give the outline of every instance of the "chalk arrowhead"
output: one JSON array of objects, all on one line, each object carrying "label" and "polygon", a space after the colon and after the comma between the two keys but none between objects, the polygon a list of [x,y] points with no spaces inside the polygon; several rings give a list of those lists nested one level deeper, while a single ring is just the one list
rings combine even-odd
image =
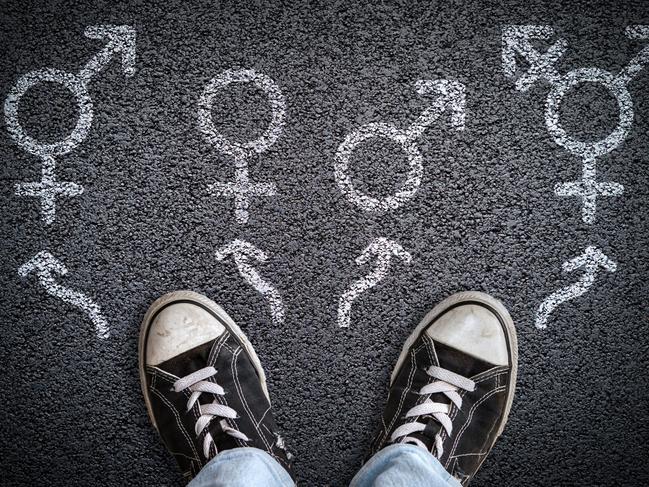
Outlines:
[{"label": "chalk arrowhead", "polygon": [[356,262],[359,266],[365,264],[372,260],[373,257],[382,257],[388,259],[393,255],[401,259],[407,263],[411,262],[412,258],[411,254],[407,251],[399,244],[383,237],[379,237],[372,241],[368,247],[364,249],[360,256],[356,260]]},{"label": "chalk arrowhead", "polygon": [[502,39],[502,53],[503,69],[506,76],[511,78],[515,76],[517,67],[516,56],[519,55],[526,57],[532,48],[531,39],[547,40],[554,35],[554,29],[548,25],[508,25],[503,28]]},{"label": "chalk arrowhead", "polygon": [[463,84],[456,81],[442,79],[440,80],[418,80],[415,84],[417,91],[420,95],[433,94],[437,95],[439,101],[445,110],[451,111],[451,125],[459,129],[464,128],[465,120],[465,108],[466,102],[465,87]]},{"label": "chalk arrowhead", "polygon": [[628,38],[634,39],[638,39],[642,40],[645,39],[649,39],[649,25],[632,25],[634,26],[629,26],[625,28],[625,33]]},{"label": "chalk arrowhead", "polygon": [[67,274],[67,268],[51,254],[47,251],[41,251],[24,264],[18,269],[18,273],[21,277],[25,277],[32,272],[36,272],[39,276],[44,275],[46,276],[55,273],[62,275]]},{"label": "chalk arrowhead", "polygon": [[233,255],[235,259],[242,257],[250,257],[258,261],[263,262],[267,260],[267,256],[264,252],[248,242],[237,239],[220,248],[215,255],[218,261],[223,260],[229,255]]},{"label": "chalk arrowhead", "polygon": [[126,76],[130,78],[135,72],[136,32],[133,27],[125,25],[115,26],[117,25],[98,25],[96,26],[90,26],[85,29],[84,35],[88,38],[107,41],[105,49],[110,52],[121,55],[122,61],[122,68]]},{"label": "chalk arrowhead", "polygon": [[564,272],[570,272],[585,266],[587,270],[594,271],[599,267],[600,267],[610,272],[615,272],[617,269],[617,264],[607,256],[598,248],[594,246],[590,246],[585,249],[583,254],[562,264]]},{"label": "chalk arrowhead", "polygon": [[556,80],[559,76],[554,65],[564,54],[567,47],[566,39],[559,39],[549,47],[545,53],[541,53],[534,48],[531,40],[548,40],[555,35],[552,27],[548,25],[508,25],[503,28],[502,41],[502,58],[503,70],[506,77],[512,78],[516,77],[517,67],[516,57],[521,56],[529,63],[530,69],[516,81],[516,88],[521,91],[525,91],[539,79],[544,79],[551,82]]}]

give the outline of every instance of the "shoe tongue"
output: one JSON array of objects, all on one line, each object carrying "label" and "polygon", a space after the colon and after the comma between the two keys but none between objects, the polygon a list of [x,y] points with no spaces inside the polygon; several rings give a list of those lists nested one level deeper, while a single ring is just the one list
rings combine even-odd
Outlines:
[{"label": "shoe tongue", "polygon": [[[493,367],[488,363],[464,353],[447,345],[438,342],[434,342],[435,354],[438,360],[438,366],[468,378]],[[416,420],[421,423],[426,425],[424,430],[420,432],[408,435],[419,440],[427,446],[431,451],[435,443],[435,437],[443,428],[441,424],[432,416],[420,416]],[[442,393],[436,393],[428,396],[430,400],[437,403],[446,404],[454,407],[448,397]],[[419,387],[438,380],[422,371],[422,376],[416,378],[414,382],[420,382]]]},{"label": "shoe tongue", "polygon": [[174,375],[179,378],[181,378],[207,366],[209,355],[213,345],[214,341],[210,341],[186,351],[156,366],[166,372]]},{"label": "shoe tongue", "polygon": [[[181,378],[198,370],[207,366],[211,350],[214,346],[214,342],[210,341],[189,350],[159,365],[159,368],[169,373]],[[214,417],[209,424],[208,428],[218,452],[228,449],[235,448],[239,446],[235,438],[225,432],[222,426],[223,418]],[[198,400],[199,404],[207,404],[216,401],[221,404],[228,405],[221,401],[219,396],[207,393],[202,393]],[[204,437],[201,434],[201,443]]]},{"label": "shoe tongue", "polygon": [[420,432],[410,434],[408,436],[416,439],[422,442],[426,446],[429,451],[432,451],[435,444],[435,436],[439,433],[442,428],[441,424],[432,418],[419,418],[419,421],[425,424],[425,429]]},{"label": "shoe tongue", "polygon": [[208,427],[210,433],[213,439],[217,452],[220,452],[238,447],[239,445],[236,438],[235,438],[223,430],[223,425],[228,423],[222,418],[214,418],[210,423]]},{"label": "shoe tongue", "polygon": [[461,351],[439,342],[433,342],[440,367],[448,370],[467,378],[470,378],[495,366]]}]

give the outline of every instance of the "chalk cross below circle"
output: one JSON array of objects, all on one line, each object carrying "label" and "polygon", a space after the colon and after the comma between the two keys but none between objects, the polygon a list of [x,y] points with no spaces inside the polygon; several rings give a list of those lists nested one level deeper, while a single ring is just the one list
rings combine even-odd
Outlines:
[{"label": "chalk cross below circle", "polygon": [[[229,197],[234,200],[236,222],[243,224],[249,220],[249,207],[251,199],[256,196],[273,196],[277,193],[275,183],[258,183],[251,180],[249,173],[248,160],[253,153],[260,154],[269,149],[277,140],[281,134],[283,126],[286,106],[285,98],[276,83],[269,77],[250,69],[240,70],[231,69],[224,72],[210,81],[206,86],[199,101],[198,115],[199,127],[207,140],[218,150],[234,159],[235,171],[235,181],[226,183],[218,182],[209,186],[210,192],[215,195]],[[243,143],[229,140],[217,131],[212,116],[212,107],[218,91],[233,83],[252,83],[266,94],[272,111],[272,119],[264,134],[257,139]]]},{"label": "chalk cross below circle", "polygon": [[[42,178],[40,182],[17,183],[15,187],[15,194],[21,196],[41,197],[41,213],[43,221],[46,225],[53,223],[56,217],[56,199],[61,196],[72,197],[83,193],[83,187],[75,183],[58,181],[55,174],[56,164],[55,157],[69,153],[87,138],[93,119],[93,104],[87,86],[92,77],[106,66],[118,52],[122,57],[122,66],[126,76],[132,76],[134,72],[136,31],[130,26],[99,25],[86,28],[84,35],[92,39],[107,40],[106,45],[78,73],[74,74],[51,68],[32,71],[20,77],[5,99],[4,108],[6,125],[10,135],[21,148],[42,159]],[[78,120],[71,133],[61,141],[50,143],[41,142],[26,133],[19,120],[19,107],[21,99],[31,88],[46,82],[58,84],[73,94],[78,108]]]}]

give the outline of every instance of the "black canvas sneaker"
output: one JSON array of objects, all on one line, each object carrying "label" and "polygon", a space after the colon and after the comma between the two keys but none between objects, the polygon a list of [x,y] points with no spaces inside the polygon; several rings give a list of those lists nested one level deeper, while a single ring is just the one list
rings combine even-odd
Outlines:
[{"label": "black canvas sneaker", "polygon": [[263,369],[252,346],[241,330],[222,308],[206,297],[190,291],[178,291],[163,296],[152,304],[143,321],[140,335],[139,352],[141,384],[149,417],[188,480],[194,477],[208,461],[221,451],[239,447],[255,447],[266,451],[290,473],[289,458],[273,417]]},{"label": "black canvas sneaker", "polygon": [[429,312],[406,342],[391,377],[389,394],[381,428],[372,445],[371,455],[391,443],[412,443],[425,449],[437,458],[447,471],[465,485],[472,479],[503,430],[513,401],[517,368],[517,342],[515,328],[510,315],[501,303],[491,296],[477,292],[462,292],[449,297]]}]

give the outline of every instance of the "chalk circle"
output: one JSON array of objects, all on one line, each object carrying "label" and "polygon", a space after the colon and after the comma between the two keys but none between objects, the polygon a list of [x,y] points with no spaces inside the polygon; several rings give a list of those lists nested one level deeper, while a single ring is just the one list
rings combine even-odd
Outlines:
[{"label": "chalk circle", "polygon": [[[199,102],[199,108],[198,112],[200,128],[210,143],[214,145],[220,150],[234,156],[244,157],[249,150],[260,154],[273,145],[281,134],[285,112],[285,99],[276,83],[266,75],[258,73],[251,69],[227,70],[211,80],[205,88]],[[266,94],[272,111],[272,118],[266,131],[257,139],[243,143],[230,141],[216,130],[212,116],[212,108],[216,94],[221,89],[233,83],[249,83],[251,82]]]},{"label": "chalk circle", "polygon": [[[574,154],[587,158],[594,158],[605,154],[615,149],[625,139],[632,124],[634,115],[632,99],[624,81],[606,70],[595,68],[585,68],[571,71],[554,83],[546,101],[546,126],[558,145],[562,146]],[[616,98],[619,109],[619,118],[618,125],[607,137],[595,142],[584,142],[569,137],[560,122],[559,110],[562,99],[570,89],[579,84],[587,82],[597,83],[608,89]]]},{"label": "chalk circle", "polygon": [[[378,123],[373,123],[361,127],[348,135],[338,148],[335,158],[335,178],[340,189],[349,201],[365,211],[386,211],[398,208],[415,195],[420,185],[423,174],[422,156],[417,146],[407,132],[401,130],[390,124]],[[398,144],[407,155],[410,168],[406,179],[394,194],[381,199],[369,196],[356,190],[348,173],[350,156],[360,144],[373,138],[386,138]]]},{"label": "chalk circle", "polygon": [[[38,156],[49,156],[62,155],[71,151],[87,137],[93,118],[93,107],[91,98],[83,81],[75,75],[54,69],[45,69],[30,72],[22,76],[11,90],[6,98],[4,107],[6,124],[10,134],[17,144],[27,151]],[[60,84],[74,95],[79,111],[79,116],[75,127],[69,135],[62,141],[48,144],[42,143],[26,134],[19,121],[18,112],[20,99],[25,95],[27,91],[42,82],[50,82]]]}]

